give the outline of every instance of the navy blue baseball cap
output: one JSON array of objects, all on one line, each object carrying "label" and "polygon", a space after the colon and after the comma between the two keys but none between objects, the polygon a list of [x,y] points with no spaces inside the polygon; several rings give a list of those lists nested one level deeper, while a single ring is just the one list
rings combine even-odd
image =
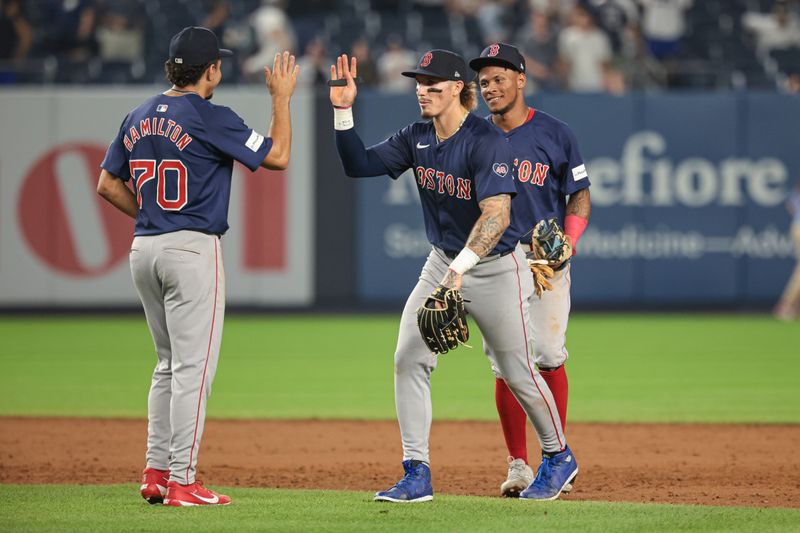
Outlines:
[{"label": "navy blue baseball cap", "polygon": [[496,43],[488,46],[483,50],[479,57],[471,60],[469,64],[472,69],[477,72],[481,69],[487,66],[499,66],[514,70],[521,73],[526,73],[526,67],[525,59],[516,47],[505,43]]},{"label": "navy blue baseball cap", "polygon": [[204,65],[215,61],[220,58],[233,55],[232,51],[219,48],[219,43],[215,34],[209,29],[202,27],[187,27],[172,37],[169,48],[169,61],[177,64],[190,65]]},{"label": "navy blue baseball cap", "polygon": [[469,72],[464,58],[458,54],[447,50],[435,49],[425,53],[420,60],[416,69],[402,72],[402,75],[408,77],[415,77],[419,75],[454,81],[464,81],[465,83],[473,77]]}]

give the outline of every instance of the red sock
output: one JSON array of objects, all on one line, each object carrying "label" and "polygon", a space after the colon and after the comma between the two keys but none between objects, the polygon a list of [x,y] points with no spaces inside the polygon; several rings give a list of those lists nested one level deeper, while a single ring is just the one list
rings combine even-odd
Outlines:
[{"label": "red sock", "polygon": [[526,430],[527,416],[515,397],[503,379],[496,379],[495,396],[496,404],[509,455],[517,459],[523,459],[527,464],[528,460],[526,442]]},{"label": "red sock", "polygon": [[562,430],[565,430],[567,413],[568,393],[568,380],[564,365],[556,369],[550,370],[540,369],[540,374],[547,384],[554,398],[561,422]]}]

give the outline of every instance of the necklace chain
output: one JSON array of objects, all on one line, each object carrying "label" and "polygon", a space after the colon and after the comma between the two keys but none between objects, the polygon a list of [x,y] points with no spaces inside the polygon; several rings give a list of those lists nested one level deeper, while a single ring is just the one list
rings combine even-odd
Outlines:
[{"label": "necklace chain", "polygon": [[185,90],[183,90],[172,87],[170,90],[174,92],[176,92],[186,94],[190,93],[199,94],[197,91]]},{"label": "necklace chain", "polygon": [[462,126],[466,119],[469,114],[469,111],[466,111],[461,121],[455,131],[449,135],[445,137],[441,137],[435,129],[436,140],[440,143],[450,138],[458,132]]}]

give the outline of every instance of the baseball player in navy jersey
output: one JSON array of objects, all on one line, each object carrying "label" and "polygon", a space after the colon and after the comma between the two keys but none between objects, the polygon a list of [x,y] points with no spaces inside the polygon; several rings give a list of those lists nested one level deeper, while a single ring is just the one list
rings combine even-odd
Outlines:
[{"label": "baseball player in navy jersey", "polygon": [[[228,230],[227,216],[234,159],[251,169],[286,169],[291,151],[290,101],[298,73],[294,57],[287,52],[275,57],[273,69],[265,68],[265,80],[272,98],[272,120],[267,138],[247,126],[233,110],[209,102],[221,79],[221,58],[232,53],[219,47],[217,37],[207,28],[187,27],[172,38],[165,69],[172,88],[145,101],[126,116],[101,165],[98,193],[136,221],[130,259],[133,281],[142,302],[158,359],[152,378],[148,402],[148,435],[146,461],[140,492],[148,502],[176,506],[227,504],[232,500],[205,487],[195,477],[207,403],[218,362],[225,306],[225,282],[219,238]],[[125,184],[132,181],[133,191]]]},{"label": "baseball player in navy jersey", "polygon": [[347,176],[357,177],[390,175],[394,180],[408,169],[413,169],[421,201],[427,236],[433,247],[402,313],[396,351],[394,356],[396,409],[402,438],[404,477],[390,489],[376,493],[374,500],[403,503],[428,501],[433,498],[429,451],[429,435],[432,415],[430,377],[437,364],[437,356],[430,352],[417,327],[416,311],[438,285],[461,290],[500,371],[535,427],[544,452],[544,465],[526,496],[539,500],[555,499],[577,471],[577,465],[566,442],[551,392],[534,367],[529,348],[528,306],[533,284],[520,243],[520,226],[511,223],[511,199],[517,194],[512,175],[512,159],[507,142],[494,126],[469,112],[476,106],[475,88],[463,57],[447,50],[432,50],[423,55],[416,69],[402,74],[416,79],[416,93],[423,120],[413,123],[377,145],[366,148],[355,130],[351,107],[356,99],[356,60],[341,56],[331,70],[332,81],[345,80],[346,85],[331,87],[336,143]]},{"label": "baseball player in navy jersey", "polygon": [[[488,46],[479,57],[470,61],[470,67],[477,72],[480,92],[491,113],[488,119],[508,140],[514,161],[517,193],[511,208],[525,228],[523,234],[529,237],[531,228],[540,220],[554,218],[558,220],[574,250],[587,224],[590,211],[589,180],[575,137],[567,125],[546,113],[529,107],[524,100],[526,62],[516,47],[499,43]],[[535,363],[553,395],[563,429],[567,419],[568,380],[564,364],[567,359],[566,334],[570,305],[570,263],[566,260],[555,272],[551,281],[552,289],[530,295],[529,301]],[[508,387],[507,378],[499,366],[493,363],[496,380],[496,403],[509,454],[508,478],[501,486],[501,493],[507,496],[518,496],[535,478],[528,464],[525,429],[525,413]],[[491,346],[485,346],[492,360]],[[564,493],[572,489],[569,484],[564,487]]]}]

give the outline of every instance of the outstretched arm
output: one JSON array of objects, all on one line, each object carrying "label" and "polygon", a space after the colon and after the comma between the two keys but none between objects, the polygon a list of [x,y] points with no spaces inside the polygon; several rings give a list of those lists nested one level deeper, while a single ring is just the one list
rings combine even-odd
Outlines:
[{"label": "outstretched arm", "polygon": [[337,58],[337,65],[331,65],[331,81],[345,79],[348,83],[344,86],[330,86],[330,99],[334,109],[334,125],[337,149],[346,175],[350,177],[369,177],[386,175],[391,172],[373,150],[365,148],[363,142],[355,131],[352,109],[357,93],[357,89],[354,79],[357,74],[357,60],[354,56],[348,62],[348,56],[344,54]]},{"label": "outstretched arm", "polygon": [[493,250],[508,227],[510,223],[511,196],[507,194],[501,194],[489,197],[480,202],[481,215],[475,223],[467,240],[466,246],[451,264],[441,283],[448,287],[457,289],[461,287],[463,274]]},{"label": "outstretched arm", "polygon": [[272,98],[272,117],[268,136],[272,139],[272,146],[260,166],[274,170],[283,170],[287,168],[290,160],[292,134],[290,110],[290,101],[295,89],[299,66],[295,65],[295,57],[287,51],[282,54],[276,54],[272,71],[268,67],[264,67],[265,80]]}]

